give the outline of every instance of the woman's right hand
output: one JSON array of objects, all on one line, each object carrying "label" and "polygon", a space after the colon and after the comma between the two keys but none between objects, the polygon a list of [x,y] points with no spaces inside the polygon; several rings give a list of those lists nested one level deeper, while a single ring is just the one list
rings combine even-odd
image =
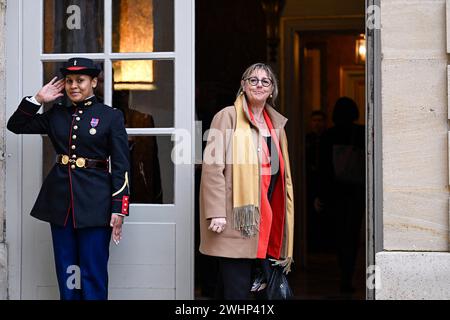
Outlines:
[{"label": "woman's right hand", "polygon": [[39,91],[35,96],[36,101],[41,104],[51,102],[62,96],[63,96],[62,90],[64,89],[65,85],[65,79],[61,79],[57,81],[57,77],[54,77],[52,80],[39,90]]},{"label": "woman's right hand", "polygon": [[212,218],[211,220],[210,227],[209,225],[208,229],[214,232],[220,233],[224,230],[226,223],[226,219],[224,218]]}]

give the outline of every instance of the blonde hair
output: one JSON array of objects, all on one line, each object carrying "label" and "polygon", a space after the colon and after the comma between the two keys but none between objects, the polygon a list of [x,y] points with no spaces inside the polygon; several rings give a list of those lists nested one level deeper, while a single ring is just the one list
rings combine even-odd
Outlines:
[{"label": "blonde hair", "polygon": [[[247,79],[255,70],[263,70],[266,72],[269,79],[272,80],[273,91],[272,92],[271,97],[267,98],[267,102],[272,106],[276,105],[274,103],[278,95],[278,81],[272,69],[269,65],[262,63],[255,63],[246,69],[241,78],[241,80]],[[242,80],[241,84],[237,94],[237,96],[241,95],[243,92]]]}]

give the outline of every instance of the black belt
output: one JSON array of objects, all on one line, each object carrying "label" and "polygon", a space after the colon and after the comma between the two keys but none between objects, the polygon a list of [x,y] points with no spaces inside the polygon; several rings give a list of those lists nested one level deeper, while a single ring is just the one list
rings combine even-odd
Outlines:
[{"label": "black belt", "polygon": [[56,162],[63,165],[68,165],[70,164],[79,168],[90,168],[105,169],[109,169],[109,161],[107,160],[100,160],[84,158],[83,157],[71,158],[67,155],[63,155],[61,154],[56,156]]}]

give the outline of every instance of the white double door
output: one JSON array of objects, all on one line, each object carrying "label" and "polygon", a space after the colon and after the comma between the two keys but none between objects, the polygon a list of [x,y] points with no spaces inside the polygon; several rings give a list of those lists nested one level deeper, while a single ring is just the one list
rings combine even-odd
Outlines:
[{"label": "white double door", "polygon": [[[123,229],[123,239],[118,246],[111,244],[109,270],[109,299],[193,299],[194,245],[193,163],[175,164],[171,161],[172,137],[177,138],[177,129],[183,129],[184,138],[194,130],[194,0],[18,0],[7,2],[7,118],[13,113],[22,96],[34,94],[58,69],[61,63],[71,56],[91,57],[103,66],[102,93],[106,104],[123,103],[127,109],[127,130],[129,135],[135,181],[131,191],[137,195]],[[20,136],[7,132],[7,239],[9,250],[9,293],[11,299],[59,299],[55,273],[50,229],[49,224],[36,220],[29,215],[53,156],[43,137],[36,135]],[[195,150],[193,137],[188,151]],[[96,190],[87,190],[94,198]]]}]

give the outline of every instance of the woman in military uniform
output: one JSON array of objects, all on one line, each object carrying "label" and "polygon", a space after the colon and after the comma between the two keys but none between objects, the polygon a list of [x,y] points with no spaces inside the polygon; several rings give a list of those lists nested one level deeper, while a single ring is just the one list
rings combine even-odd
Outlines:
[{"label": "woman in military uniform", "polygon": [[[55,263],[61,299],[68,300],[107,299],[108,287],[107,265],[109,256],[109,244],[112,236],[114,242],[118,244],[121,238],[123,218],[128,215],[129,184],[128,175],[130,171],[128,141],[122,112],[101,103],[94,94],[100,70],[89,58],[73,58],[68,60],[60,70],[64,78],[57,80],[56,76],[33,96],[24,98],[8,122],[7,128],[17,134],[47,134],[51,140],[57,155],[54,166],[45,180],[30,215],[50,223],[52,235]],[[37,113],[43,103],[49,103],[63,96],[63,88],[71,105],[54,104],[51,109],[41,114]],[[78,269],[80,278],[73,281],[73,275]]]}]

